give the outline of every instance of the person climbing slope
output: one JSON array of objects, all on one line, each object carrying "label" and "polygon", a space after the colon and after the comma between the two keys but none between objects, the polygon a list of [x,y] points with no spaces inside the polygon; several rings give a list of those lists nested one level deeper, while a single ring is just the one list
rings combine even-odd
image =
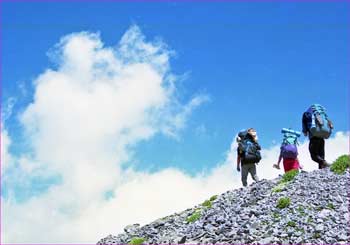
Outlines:
[{"label": "person climbing slope", "polygon": [[302,120],[302,131],[304,134],[304,136],[309,136],[309,150],[312,160],[318,163],[320,169],[325,168],[330,166],[330,164],[326,162],[325,157],[325,139],[329,138],[332,132],[333,124],[330,119],[329,119],[325,109],[322,105],[314,104],[309,107],[307,111],[303,113]]},{"label": "person climbing slope", "polygon": [[259,179],[256,172],[256,164],[261,160],[261,156],[260,152],[261,148],[258,142],[258,138],[255,129],[251,128],[245,131],[241,131],[238,135],[237,140],[238,144],[237,153],[237,172],[241,171],[241,179],[243,186],[247,186],[247,179],[249,172],[254,181],[258,181]]},{"label": "person climbing slope", "polygon": [[303,167],[299,164],[298,155],[298,151],[297,147],[298,143],[297,139],[301,134],[300,132],[289,129],[283,128],[281,132],[282,132],[283,136],[283,140],[280,149],[280,153],[277,164],[275,164],[272,166],[280,170],[280,163],[283,158],[283,163],[284,171],[287,172],[291,170],[298,170]]}]

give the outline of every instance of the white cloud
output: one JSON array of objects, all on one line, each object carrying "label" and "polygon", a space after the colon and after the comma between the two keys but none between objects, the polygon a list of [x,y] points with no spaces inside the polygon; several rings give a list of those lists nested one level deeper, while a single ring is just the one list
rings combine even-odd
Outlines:
[{"label": "white cloud", "polygon": [[12,163],[11,154],[9,154],[9,147],[11,143],[11,139],[10,139],[6,130],[5,129],[4,131],[2,126],[1,133],[1,175],[5,175],[4,174]]},{"label": "white cloud", "polygon": [[[4,179],[6,187],[10,192],[15,192],[16,184],[21,184],[29,188],[34,175],[38,179],[60,174],[63,183],[51,187],[46,193],[33,197],[24,203],[14,203],[13,199],[4,200],[4,239],[8,242],[35,242],[86,241],[93,242],[100,237],[95,234],[91,235],[91,228],[94,218],[85,224],[87,212],[97,206],[95,218],[108,207],[104,197],[106,192],[115,190],[116,196],[120,196],[118,189],[125,183],[125,174],[120,166],[132,158],[132,147],[140,141],[148,139],[157,133],[164,133],[176,137],[179,131],[185,127],[186,120],[193,110],[205,101],[206,95],[195,96],[184,106],[176,97],[175,76],[170,73],[169,57],[172,53],[162,41],[146,42],[145,38],[137,26],[132,26],[124,35],[116,48],[104,47],[99,35],[85,32],[73,34],[63,37],[50,56],[58,62],[56,70],[49,69],[37,77],[34,83],[35,89],[34,100],[19,117],[23,126],[33,154],[29,156],[21,155],[15,157],[16,164]],[[17,225],[28,231],[22,236],[15,236]],[[77,227],[87,227],[89,231],[83,236],[74,236],[80,233]],[[27,207],[37,213],[30,216],[24,213]],[[53,234],[41,235],[45,225]],[[43,217],[51,217],[49,224],[39,220]],[[9,138],[4,134],[4,146],[9,146]],[[57,226],[68,228],[55,232]],[[18,219],[18,223],[12,221],[15,215]],[[8,154],[3,154],[4,158],[8,158]]]},{"label": "white cloud", "polygon": [[4,104],[1,109],[1,117],[2,123],[5,123],[10,116],[11,116],[13,111],[13,107],[14,107],[17,101],[18,100],[14,97],[9,97]]},{"label": "white cloud", "polygon": [[[54,55],[59,62],[57,70],[47,70],[36,79],[34,100],[20,117],[33,151],[33,156],[9,156],[6,150],[11,142],[6,133],[2,134],[2,161],[12,157],[17,165],[6,179],[16,176],[15,181],[26,183],[25,179],[45,177],[59,174],[63,182],[51,186],[46,192],[19,203],[12,198],[2,199],[3,209],[2,236],[5,243],[92,243],[109,234],[117,234],[128,224],[139,222],[143,224],[174,212],[183,210],[201,202],[213,195],[241,186],[239,173],[235,171],[235,146],[233,142],[225,161],[207,173],[202,173],[192,177],[176,169],[164,169],[155,173],[137,172],[132,169],[122,169],[122,164],[132,158],[132,147],[140,141],[149,139],[157,133],[163,133],[176,137],[179,131],[185,127],[187,119],[195,108],[209,99],[204,95],[195,96],[186,104],[180,103],[176,98],[175,78],[170,73],[169,59],[171,53],[163,42],[147,42],[137,26],[133,26],[125,34],[116,48],[105,47],[97,34],[83,33],[72,34],[62,39]],[[264,158],[258,168],[260,178],[271,178],[279,173],[270,167],[277,161],[278,147],[274,147],[264,150]],[[331,158],[347,152],[347,134],[339,133],[335,137],[327,141],[327,154]],[[301,146],[300,154],[307,159],[307,155],[303,150],[307,143]],[[105,193],[114,193],[109,198],[105,198]],[[10,189],[13,182],[5,182]],[[311,161],[305,159],[305,165]]]},{"label": "white cloud", "polygon": [[[229,156],[224,163],[219,165],[208,173],[192,177],[176,169],[167,169],[154,173],[135,172],[130,169],[124,172],[119,184],[112,189],[114,197],[107,200],[95,198],[88,203],[76,203],[76,197],[69,183],[64,186],[56,186],[43,196],[35,198],[24,204],[5,203],[5,210],[11,214],[11,221],[7,225],[10,232],[6,232],[7,237],[15,238],[19,237],[21,241],[50,242],[85,242],[90,243],[110,234],[118,234],[127,224],[136,223],[144,224],[164,216],[181,211],[200,203],[212,195],[222,193],[230,189],[241,187],[240,175],[236,172],[235,167],[236,161],[232,162]],[[273,169],[272,164],[278,159],[279,147],[275,146],[268,149],[263,149],[263,159],[258,166],[258,173],[261,178],[271,179],[284,172]],[[328,154],[334,156],[328,158],[330,161],[347,152],[347,141],[349,134],[338,132],[335,136],[327,141],[326,150]],[[307,148],[308,142],[304,142],[299,148],[301,160],[308,171],[317,168],[317,164],[312,162],[308,154]],[[21,236],[16,235],[20,227],[26,227],[25,232],[21,229]],[[28,213],[27,210],[38,210],[35,214]],[[41,235],[43,228],[46,232],[45,236]],[[233,151],[235,156],[235,147],[232,147]]]}]

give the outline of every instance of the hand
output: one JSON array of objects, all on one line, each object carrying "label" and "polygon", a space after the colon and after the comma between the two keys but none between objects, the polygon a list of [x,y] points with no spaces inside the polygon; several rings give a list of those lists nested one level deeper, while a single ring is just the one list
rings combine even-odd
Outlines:
[{"label": "hand", "polygon": [[280,169],[279,165],[278,164],[274,164],[273,167],[277,168],[275,169]]},{"label": "hand", "polygon": [[299,164],[299,168],[302,169],[303,169],[303,165]]},{"label": "hand", "polygon": [[333,129],[333,124],[329,119],[328,121],[328,127],[331,129]]},{"label": "hand", "polygon": [[304,136],[307,136],[307,132],[303,132]]},{"label": "hand", "polygon": [[237,171],[240,172],[240,166],[237,166]]}]

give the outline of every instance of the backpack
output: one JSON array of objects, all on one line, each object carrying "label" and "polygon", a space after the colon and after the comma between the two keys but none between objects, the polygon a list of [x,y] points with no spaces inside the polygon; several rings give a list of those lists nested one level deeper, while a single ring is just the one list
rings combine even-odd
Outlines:
[{"label": "backpack", "polygon": [[328,116],[325,109],[322,105],[317,104],[313,104],[308,110],[307,112],[311,113],[312,117],[311,116],[311,121],[308,126],[308,130],[310,131],[311,135],[320,138],[328,139],[332,133],[333,125]]},{"label": "backpack", "polygon": [[296,159],[298,155],[298,151],[297,146],[298,142],[297,140],[299,136],[300,138],[301,133],[297,131],[290,129],[283,128],[281,131],[283,135],[283,139],[281,147],[281,154],[283,158]]},{"label": "backpack", "polygon": [[238,140],[238,147],[239,149],[242,153],[242,163],[247,163],[245,164],[252,163],[258,163],[261,159],[260,149],[259,151],[258,149],[258,145],[257,143],[253,141],[252,137],[246,132],[248,131],[240,131],[238,135],[237,142]]}]

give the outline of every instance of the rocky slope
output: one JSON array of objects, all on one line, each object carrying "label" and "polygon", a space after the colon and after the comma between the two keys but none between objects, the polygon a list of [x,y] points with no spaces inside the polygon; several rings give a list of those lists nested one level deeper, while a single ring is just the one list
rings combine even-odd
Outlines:
[{"label": "rocky slope", "polygon": [[124,230],[125,232],[116,236],[111,235],[100,240],[97,244],[125,244],[130,243],[134,244],[141,243],[162,244],[166,243],[207,244],[269,244],[273,243],[282,244],[299,244],[303,243],[324,244],[350,244],[350,224],[349,208],[350,192],[349,188],[350,180],[349,168],[343,175],[334,174],[328,168],[311,172],[302,172],[285,185],[280,183],[281,177],[274,180],[262,180],[244,188],[228,191],[204,203],[180,213],[164,217],[142,227],[137,224],[127,226]]}]

